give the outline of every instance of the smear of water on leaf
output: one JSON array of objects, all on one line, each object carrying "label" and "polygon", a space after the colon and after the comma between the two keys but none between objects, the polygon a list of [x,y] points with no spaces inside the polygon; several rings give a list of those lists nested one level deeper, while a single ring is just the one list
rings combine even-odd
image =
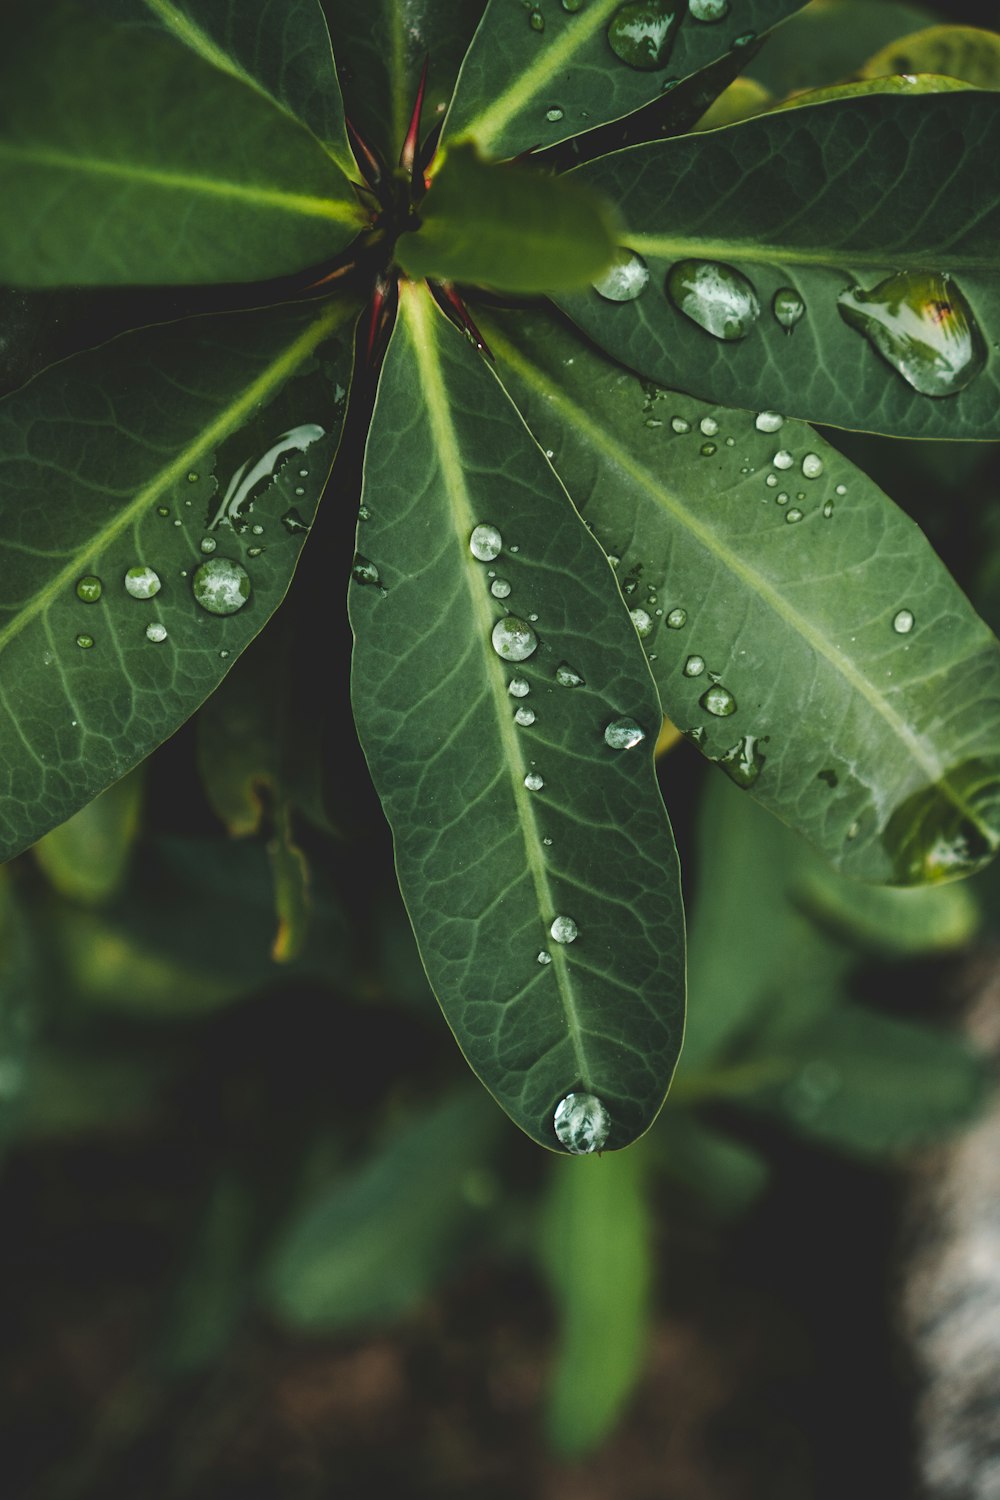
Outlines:
[{"label": "smear of water on leaf", "polygon": [[625,4],[614,15],[607,29],[607,39],[612,51],[630,67],[643,71],[653,71],[666,66],[683,13],[683,8],[679,0],[634,0],[634,3]]},{"label": "smear of water on leaf", "polygon": [[229,525],[239,532],[246,525],[246,516],[252,508],[254,492],[271,481],[282,459],[293,452],[303,452],[325,435],[325,429],[314,423],[306,423],[281,434],[263,456],[254,463],[247,459],[231,477],[214,517],[206,529],[213,530],[222,525]]}]

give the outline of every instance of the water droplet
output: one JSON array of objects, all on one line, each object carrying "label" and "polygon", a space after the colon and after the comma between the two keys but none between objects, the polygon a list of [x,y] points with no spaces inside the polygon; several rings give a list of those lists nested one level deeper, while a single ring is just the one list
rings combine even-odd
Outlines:
[{"label": "water droplet", "polygon": [[822,516],[827,519],[831,518],[834,511],[834,502],[831,500],[827,500],[822,507]]},{"label": "water droplet", "polygon": [[509,596],[511,592],[511,585],[509,581],[497,578],[493,580],[490,587],[491,593],[495,598],[505,598]]},{"label": "water droplet", "polygon": [[802,520],[804,513],[795,506],[786,513],[784,518],[786,523],[794,524]]},{"label": "water droplet", "polygon": [[359,521],[368,521],[371,517],[371,512],[370,508],[363,504],[359,507],[358,514]]},{"label": "water droplet", "polygon": [[600,1151],[607,1141],[611,1126],[610,1114],[598,1096],[584,1093],[569,1093],[559,1104],[554,1112],[553,1127],[558,1140],[570,1153],[582,1155]]},{"label": "water droplet", "polygon": [[533,791],[540,791],[544,786],[544,781],[541,775],[536,772],[529,772],[524,778],[524,784],[527,789]]},{"label": "water droplet", "polygon": [[247,572],[238,562],[225,558],[213,558],[199,565],[192,578],[192,589],[196,602],[209,613],[222,616],[233,614],[245,605],[251,594],[251,581]]},{"label": "water droplet", "polygon": [[95,575],[85,575],[79,579],[76,585],[76,594],[84,602],[96,602],[102,596],[103,586],[101,580]]},{"label": "water droplet", "polygon": [[492,561],[500,554],[503,545],[501,534],[495,526],[489,523],[481,523],[473,529],[470,538],[469,545],[472,555],[478,560],[484,562]]},{"label": "water droplet", "polygon": [[160,643],[166,639],[168,633],[166,628],[162,623],[152,622],[146,626],[145,633],[147,639],[151,642],[156,643]]},{"label": "water droplet", "polygon": [[788,503],[789,499],[789,494],[786,492],[780,492],[776,497],[776,503],[782,506]]},{"label": "water droplet", "polygon": [[780,288],[775,294],[772,303],[773,315],[780,326],[790,333],[806,312],[806,303],[798,292],[791,288]]},{"label": "water droplet", "polygon": [[714,683],[702,696],[699,701],[701,707],[716,717],[726,717],[736,712],[738,706],[732,693],[720,683]]},{"label": "water droplet", "polygon": [[648,266],[642,257],[624,246],[615,251],[615,258],[611,266],[593,285],[595,291],[605,299],[615,302],[624,302],[635,300],[645,289],[649,280]]},{"label": "water droplet", "polygon": [[816,453],[808,453],[803,457],[801,465],[803,476],[809,479],[814,479],[818,477],[823,473],[824,465],[822,459]]},{"label": "water droplet", "polygon": [[700,430],[704,436],[709,437],[717,435],[719,428],[719,424],[717,420],[710,416],[705,416],[699,423]]},{"label": "water droplet", "polygon": [[76,643],[79,648],[88,649],[94,646],[94,637],[86,633],[77,634]]},{"label": "water droplet", "polygon": [[743,48],[752,44],[756,39],[756,33],[751,31],[734,38],[732,44],[733,48]]},{"label": "water droplet", "polygon": [[515,698],[521,698],[527,696],[530,690],[530,684],[523,678],[516,677],[510,680],[508,687],[508,693]]},{"label": "water droplet", "polygon": [[706,457],[714,456],[717,450],[717,445],[710,442],[701,445],[700,452],[701,456]]},{"label": "water droplet", "polygon": [[841,483],[836,486],[835,491],[835,495],[843,497],[847,492],[847,486]]},{"label": "water droplet", "polygon": [[256,523],[251,528],[251,533],[254,535],[259,536],[263,534],[264,528],[262,524]]},{"label": "water droplet", "polygon": [[666,287],[669,298],[681,312],[714,337],[726,341],[735,341],[746,337],[759,315],[759,302],[751,282],[736,269],[726,264],[708,261],[684,260],[674,265],[668,273]]},{"label": "water droplet", "polygon": [[722,20],[729,13],[729,0],[689,0],[689,10],[693,19],[708,23],[714,23]]},{"label": "water droplet", "polygon": [[756,782],[767,758],[759,748],[767,740],[749,734],[744,736],[725,752],[716,762],[725,773],[741,788],[748,789]]},{"label": "water droplet", "polygon": [[574,14],[580,11],[583,4],[583,0],[562,0],[562,8],[566,13]]},{"label": "water droplet", "polygon": [[780,450],[773,455],[772,462],[775,468],[779,470],[785,471],[791,468],[794,462],[793,455],[787,450]]},{"label": "water droplet", "polygon": [[772,433],[777,431],[783,426],[784,420],[782,415],[773,411],[764,411],[757,414],[754,425],[757,431],[764,433]]},{"label": "water droplet", "polygon": [[680,416],[672,416],[670,424],[674,433],[681,434],[689,433],[691,429],[691,425],[687,420]]},{"label": "water droplet", "polygon": [[551,964],[552,960],[551,954],[546,950],[543,949],[538,952],[537,957],[537,963],[544,966]]},{"label": "water droplet", "polygon": [[775,488],[778,483],[777,475],[773,473],[770,473],[765,476],[765,486],[769,488]]},{"label": "water droplet", "polygon": [[493,628],[491,637],[494,650],[502,659],[510,661],[523,661],[530,657],[537,648],[538,642],[534,631],[527,622],[511,615],[499,620]]},{"label": "water droplet", "polygon": [[556,123],[562,120],[565,112],[557,106],[553,106],[546,111],[545,117],[548,122],[552,123]]},{"label": "water droplet", "polygon": [[900,634],[908,634],[913,628],[915,621],[914,613],[907,609],[902,609],[896,613],[892,621],[893,629]]},{"label": "water droplet", "polygon": [[669,628],[674,629],[680,629],[686,624],[687,618],[687,613],[685,609],[678,607],[670,610],[666,617],[666,623]]},{"label": "water droplet", "polygon": [[306,468],[300,468],[298,472],[299,477],[304,478],[308,476],[309,470]]},{"label": "water droplet", "polygon": [[534,712],[531,708],[522,706],[517,709],[514,715],[515,720],[517,724],[523,727],[528,727],[534,723],[536,716]]},{"label": "water droplet", "polygon": [[290,534],[309,532],[310,527],[296,508],[290,507],[281,517],[281,523]]},{"label": "water droplet", "polygon": [[882,357],[919,393],[932,397],[947,397],[968,387],[986,364],[987,350],[970,307],[949,275],[900,273],[884,280],[868,293],[856,286],[842,293],[837,300],[842,317],[865,336]]},{"label": "water droplet", "polygon": [[197,472],[193,471],[188,473],[187,477],[188,483],[197,483],[199,476]]},{"label": "water droplet", "polygon": [[221,525],[229,526],[239,532],[245,528],[247,513],[253,509],[253,492],[270,483],[282,459],[294,451],[304,452],[315,442],[324,436],[324,428],[314,423],[306,423],[282,433],[265,454],[254,463],[247,459],[234,473],[222,497],[216,513],[207,529],[212,531]]},{"label": "water droplet", "polygon": [[210,536],[204,536],[200,543],[200,549],[203,554],[212,554],[217,548],[217,542],[215,538]]},{"label": "water droplet", "polygon": [[562,661],[555,670],[555,680],[560,686],[573,688],[585,685],[585,679],[568,662]]},{"label": "water droplet", "polygon": [[570,917],[563,915],[559,915],[551,922],[550,933],[555,942],[562,944],[569,944],[576,940],[578,933],[577,923]]},{"label": "water droplet", "polygon": [[170,513],[169,508],[165,506],[157,506],[157,514],[164,518],[169,517]]},{"label": "water droplet", "polygon": [[262,555],[264,551],[263,547],[259,545],[248,547],[247,552],[247,557],[253,559]]},{"label": "water droplet", "polygon": [[630,616],[637,632],[641,638],[646,638],[651,634],[654,628],[655,622],[646,610],[641,608],[635,608],[630,611]]},{"label": "water droplet", "polygon": [[551,837],[545,836],[542,841],[546,847],[550,847],[553,845],[553,841]]},{"label": "water droplet", "polygon": [[682,15],[682,8],[678,0],[671,4],[666,0],[635,0],[617,10],[608,27],[607,38],[612,51],[629,66],[644,71],[653,71],[666,65]]},{"label": "water droplet", "polygon": [[694,677],[701,675],[705,670],[705,661],[700,655],[692,655],[687,658],[683,670],[685,676]]},{"label": "water droplet", "polygon": [[150,567],[142,565],[137,565],[128,569],[124,577],[125,588],[131,597],[138,599],[148,599],[159,593],[161,586],[161,580],[155,571]]},{"label": "water droplet", "polygon": [[381,579],[377,565],[369,559],[357,552],[352,568],[352,578],[359,584],[365,586],[372,586],[382,589]]},{"label": "water droplet", "polygon": [[539,33],[543,32],[545,28],[545,22],[544,17],[539,9],[533,8],[529,13],[529,24],[531,29]]},{"label": "water droplet", "polygon": [[604,738],[607,745],[617,751],[625,750],[633,748],[640,744],[645,738],[645,732],[635,720],[627,717],[623,717],[613,721],[607,725],[604,731]]}]

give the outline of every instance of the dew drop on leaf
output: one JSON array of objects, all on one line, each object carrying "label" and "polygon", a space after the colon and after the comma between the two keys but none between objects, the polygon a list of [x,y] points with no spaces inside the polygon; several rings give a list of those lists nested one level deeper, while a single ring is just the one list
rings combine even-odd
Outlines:
[{"label": "dew drop on leaf", "polygon": [[793,507],[786,513],[784,518],[786,523],[795,524],[803,519],[803,511],[796,507]]},{"label": "dew drop on leaf", "polygon": [[693,19],[708,23],[715,23],[725,18],[729,11],[729,0],[689,0],[689,10]]},{"label": "dew drop on leaf", "polygon": [[717,450],[717,445],[711,442],[707,442],[701,445],[700,452],[701,456],[706,457],[713,457]]},{"label": "dew drop on leaf", "polygon": [[508,616],[496,622],[491,635],[492,645],[498,656],[507,661],[523,661],[530,657],[537,649],[538,641],[534,631],[527,622],[514,616]]},{"label": "dew drop on leaf", "polygon": [[757,431],[764,433],[773,433],[777,431],[783,426],[784,418],[780,413],[772,411],[762,411],[756,416],[754,425]]},{"label": "dew drop on leaf", "polygon": [[755,783],[759,776],[767,757],[760,751],[760,745],[767,740],[748,734],[739,740],[717,760],[716,764],[741,788],[747,789]]},{"label": "dew drop on leaf", "polygon": [[470,537],[469,545],[471,553],[477,560],[485,562],[491,561],[497,557],[501,551],[503,544],[501,535],[497,527],[489,523],[480,523],[473,530]]},{"label": "dew drop on leaf", "polygon": [[249,574],[239,563],[227,558],[213,558],[199,565],[192,578],[192,589],[196,602],[209,613],[221,616],[233,614],[245,605],[251,594],[251,582]]},{"label": "dew drop on leaf", "polygon": [[76,585],[76,594],[84,602],[90,603],[99,600],[103,591],[102,581],[95,575],[85,575],[79,579]]},{"label": "dew drop on leaf", "polygon": [[160,643],[166,639],[168,633],[166,628],[162,623],[152,622],[146,626],[145,633],[147,639],[151,642],[156,643]]},{"label": "dew drop on leaf", "polygon": [[543,32],[545,28],[545,23],[544,16],[536,6],[529,13],[529,24],[531,29],[539,33]]},{"label": "dew drop on leaf", "polygon": [[545,966],[551,964],[552,960],[551,955],[548,951],[543,949],[538,952],[537,957],[538,964]]},{"label": "dew drop on leaf", "polygon": [[352,579],[361,585],[382,588],[381,579],[377,565],[369,559],[357,552],[352,568]]},{"label": "dew drop on leaf", "polygon": [[217,546],[217,542],[215,538],[211,536],[204,536],[200,543],[200,551],[204,554],[210,554],[216,551]]},{"label": "dew drop on leaf", "polygon": [[514,717],[517,724],[522,727],[528,727],[534,723],[536,716],[534,712],[531,708],[522,706],[515,711]]},{"label": "dew drop on leaf", "polygon": [[507,580],[498,578],[493,580],[490,587],[492,595],[497,598],[505,598],[509,596],[511,592],[511,583]]},{"label": "dew drop on leaf", "polygon": [[678,607],[670,610],[666,616],[666,623],[669,628],[674,629],[680,629],[686,624],[687,618],[687,613],[685,609]]},{"label": "dew drop on leaf", "polygon": [[573,688],[574,687],[585,686],[585,678],[567,662],[563,661],[557,667],[555,671],[555,680],[560,686]]},{"label": "dew drop on leaf", "polygon": [[508,693],[515,698],[521,698],[527,696],[530,690],[529,684],[524,678],[516,677],[510,680],[508,687]]},{"label": "dew drop on leaf", "polygon": [[642,608],[635,608],[630,611],[630,616],[637,632],[642,639],[646,638],[651,634],[655,626],[655,622],[648,612]]},{"label": "dew drop on leaf", "polygon": [[808,453],[803,457],[801,465],[803,476],[809,479],[814,479],[818,477],[823,473],[824,465],[822,459],[816,453]]},{"label": "dew drop on leaf", "polygon": [[793,455],[787,450],[780,450],[773,455],[772,462],[775,468],[782,471],[786,471],[791,468],[794,462]]},{"label": "dew drop on leaf", "polygon": [[822,507],[822,514],[824,518],[828,519],[832,517],[834,510],[834,502],[831,500],[827,500]]},{"label": "dew drop on leaf", "polygon": [[600,1151],[607,1141],[611,1126],[610,1116],[605,1106],[597,1096],[585,1093],[569,1093],[559,1104],[554,1112],[553,1127],[558,1139],[569,1153],[582,1155]]},{"label": "dew drop on leaf", "polygon": [[566,12],[572,14],[578,13],[581,9],[583,4],[583,0],[562,0],[562,9]]},{"label": "dew drop on leaf", "polygon": [[737,708],[737,703],[732,693],[720,683],[715,683],[703,694],[699,701],[701,707],[716,717],[726,717],[736,712]]},{"label": "dew drop on leaf", "polygon": [[791,288],[780,288],[775,294],[772,303],[773,315],[780,326],[790,333],[806,312],[806,303],[798,292]]},{"label": "dew drop on leaf", "polygon": [[705,670],[705,661],[700,655],[692,655],[687,658],[683,670],[685,676],[694,677],[701,675]]},{"label": "dew drop on leaf", "polygon": [[848,324],[863,334],[882,357],[920,394],[944,398],[965,389],[984,368],[987,356],[986,346],[970,307],[950,275],[899,273],[882,281],[868,293],[858,286],[844,291],[837,299],[839,311]]},{"label": "dew drop on leaf", "polygon": [[608,27],[607,38],[612,51],[629,66],[642,71],[654,71],[666,65],[682,15],[681,0],[634,0],[634,3],[625,4],[614,15]]},{"label": "dew drop on leaf", "polygon": [[77,634],[76,643],[79,648],[88,649],[94,646],[94,637],[86,633]]},{"label": "dew drop on leaf", "polygon": [[161,581],[156,572],[150,567],[143,565],[137,565],[128,569],[124,578],[124,585],[126,590],[131,597],[144,600],[152,597],[160,591]]},{"label": "dew drop on leaf", "polygon": [[706,416],[699,423],[699,428],[702,434],[707,437],[712,437],[718,434],[719,428],[719,423],[714,417]]},{"label": "dew drop on leaf", "polygon": [[559,106],[552,106],[546,112],[545,117],[548,122],[553,123],[557,123],[563,119],[564,112]]},{"label": "dew drop on leaf", "polygon": [[617,751],[625,750],[633,748],[640,744],[645,738],[645,732],[635,720],[627,717],[621,717],[608,724],[604,731],[604,738],[607,745]]},{"label": "dew drop on leaf", "polygon": [[571,917],[564,915],[557,915],[551,924],[550,931],[553,940],[561,944],[569,944],[576,940],[578,933],[577,923]]},{"label": "dew drop on leaf", "polygon": [[902,609],[896,613],[893,619],[893,629],[899,634],[908,634],[913,628],[915,621],[914,613],[907,609]]},{"label": "dew drop on leaf", "polygon": [[753,285],[741,272],[726,264],[711,261],[685,260],[674,265],[667,275],[666,289],[671,302],[686,316],[714,337],[729,343],[746,337],[759,315],[759,303]]},{"label": "dew drop on leaf", "polygon": [[527,789],[531,791],[540,791],[544,786],[544,781],[541,775],[536,772],[529,772],[524,778],[524,784]]},{"label": "dew drop on leaf", "polygon": [[671,418],[671,426],[673,431],[678,434],[690,433],[691,425],[687,420],[680,416],[675,416]]},{"label": "dew drop on leaf", "polygon": [[620,247],[615,253],[615,258],[611,266],[593,285],[595,291],[606,300],[617,302],[625,302],[637,299],[645,289],[649,281],[649,269],[644,259],[626,247]]}]

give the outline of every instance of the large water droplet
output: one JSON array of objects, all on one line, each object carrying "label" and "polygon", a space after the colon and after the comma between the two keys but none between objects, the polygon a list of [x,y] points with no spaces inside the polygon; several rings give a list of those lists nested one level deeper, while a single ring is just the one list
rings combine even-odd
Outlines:
[{"label": "large water droplet", "polygon": [[145,633],[147,639],[154,643],[160,643],[166,639],[168,633],[166,628],[162,623],[152,622],[146,626]]},{"label": "large water droplet", "polygon": [[209,613],[222,616],[233,614],[245,605],[251,594],[251,581],[247,572],[238,562],[225,558],[213,558],[201,564],[192,577],[192,589],[196,602]]},{"label": "large water droplet", "polygon": [[693,19],[708,23],[715,23],[725,18],[729,11],[729,0],[689,0],[689,10]]},{"label": "large water droplet", "polygon": [[721,684],[715,683],[703,694],[699,701],[701,707],[716,717],[725,717],[737,712],[737,703],[732,693]]},{"label": "large water droplet", "polygon": [[674,629],[680,629],[686,624],[687,618],[687,613],[685,609],[678,607],[670,610],[666,616],[666,623],[669,628]]},{"label": "large water droplet", "polygon": [[143,565],[137,565],[128,569],[124,578],[124,585],[130,596],[137,599],[149,599],[159,592],[161,587],[161,580],[155,571],[150,567]]},{"label": "large water droplet", "polygon": [[559,663],[555,671],[555,678],[557,683],[562,686],[571,688],[585,685],[585,679],[566,661]]},{"label": "large water droplet", "polygon": [[550,931],[553,940],[561,944],[569,944],[576,940],[578,933],[577,923],[569,916],[559,915],[551,922]]},{"label": "large water droplet", "polygon": [[542,776],[536,772],[529,772],[524,778],[524,784],[527,789],[533,791],[540,791],[544,786],[544,780]]},{"label": "large water droplet", "polygon": [[767,740],[751,735],[745,735],[720,757],[716,763],[740,788],[747,789],[755,783],[766,760],[766,756],[761,752],[760,747]]},{"label": "large water droplet", "polygon": [[538,641],[534,631],[527,622],[511,615],[499,620],[493,628],[491,637],[494,650],[503,659],[509,661],[523,661],[530,657],[537,649]]},{"label": "large water droplet", "polygon": [[651,634],[655,626],[655,622],[648,612],[642,608],[635,608],[630,611],[630,616],[637,632],[641,638],[646,638]]},{"label": "large water droplet", "polygon": [[607,745],[617,751],[630,749],[640,744],[645,738],[645,732],[642,728],[634,719],[627,717],[621,717],[609,723],[604,730],[604,738]]},{"label": "large water droplet", "polygon": [[772,304],[773,315],[778,323],[789,333],[805,314],[806,304],[800,294],[792,288],[781,288],[775,293]]},{"label": "large water droplet", "polygon": [[892,621],[893,629],[900,634],[908,634],[913,628],[915,621],[914,613],[907,609],[902,609],[897,612]]},{"label": "large water droplet", "polygon": [[536,716],[532,708],[521,706],[515,712],[514,717],[517,724],[523,727],[530,727],[535,721]]},{"label": "large water droplet", "polygon": [[791,468],[794,462],[793,455],[787,450],[780,450],[773,455],[772,462],[775,468],[779,470],[786,471]]},{"label": "large water droplet", "polygon": [[515,698],[522,698],[528,695],[530,688],[529,684],[525,679],[518,677],[513,677],[508,685],[508,693]]},{"label": "large water droplet", "polygon": [[699,655],[692,655],[687,658],[683,670],[685,676],[691,677],[695,677],[704,673],[706,664],[703,658]]},{"label": "large water droplet", "polygon": [[987,350],[970,307],[950,275],[900,273],[887,278],[868,293],[857,287],[844,291],[837,299],[841,315],[852,327],[863,333],[882,357],[919,393],[933,397],[947,397],[965,389],[986,364]]},{"label": "large water droplet", "polygon": [[783,426],[784,418],[780,413],[772,411],[761,411],[755,418],[755,429],[763,433],[772,433],[779,430]]},{"label": "large water droplet", "polygon": [[511,585],[508,580],[496,578],[491,584],[490,588],[492,595],[497,598],[505,598],[509,596],[511,592]]},{"label": "large water droplet", "polygon": [[644,71],[653,71],[666,65],[682,15],[681,0],[636,0],[619,8],[608,27],[607,38],[612,51],[631,67]]},{"label": "large water droplet", "polygon": [[79,579],[76,585],[76,594],[84,602],[95,602],[99,600],[103,591],[103,586],[100,578],[95,575],[85,575]]},{"label": "large water droplet", "polygon": [[741,272],[726,264],[711,261],[685,260],[674,265],[668,273],[666,287],[669,298],[680,311],[714,337],[726,341],[735,341],[746,337],[759,315],[759,304],[753,285]]},{"label": "large water droplet", "polygon": [[471,553],[477,560],[485,562],[491,561],[499,555],[503,546],[501,534],[495,525],[488,523],[481,523],[473,529],[470,538],[469,545]]},{"label": "large water droplet", "polygon": [[554,1112],[553,1127],[558,1140],[572,1154],[590,1154],[602,1149],[608,1138],[611,1126],[610,1116],[605,1106],[597,1096],[585,1093],[569,1093],[559,1104]]},{"label": "large water droplet", "polygon": [[615,302],[624,302],[635,300],[645,289],[649,281],[649,270],[644,258],[624,247],[617,249],[612,266],[593,284],[594,290],[607,300]]},{"label": "large water droplet", "polygon": [[294,451],[304,452],[315,442],[324,436],[324,428],[314,423],[307,423],[281,434],[268,451],[253,465],[248,459],[233,474],[208,529],[212,530],[221,525],[228,525],[240,532],[246,525],[246,515],[253,507],[253,493],[259,487],[266,486],[272,479],[281,460]]}]

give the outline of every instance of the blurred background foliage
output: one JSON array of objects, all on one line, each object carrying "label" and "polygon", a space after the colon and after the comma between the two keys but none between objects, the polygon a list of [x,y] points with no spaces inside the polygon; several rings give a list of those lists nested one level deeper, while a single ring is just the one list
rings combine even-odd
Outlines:
[{"label": "blurred background foliage", "polygon": [[[916,1152],[974,1120],[990,1092],[990,1064],[965,1041],[951,996],[966,953],[998,953],[998,874],[922,890],[863,889],[834,874],[801,842],[670,734],[658,765],[683,856],[690,924],[690,1013],[684,1055],[669,1102],[652,1132],[628,1153],[584,1160],[550,1157],[525,1142],[468,1075],[429,994],[392,875],[390,846],[347,715],[349,635],[340,596],[329,598],[327,555],[349,558],[360,451],[349,433],[290,599],[194,721],[141,767],[0,874],[0,1139],[5,1157],[2,1280],[7,1493],[47,1497],[331,1495],[392,1479],[407,1494],[562,1494],[557,1475],[590,1476],[601,1495],[646,1495],[642,1434],[672,1423],[683,1435],[655,1449],[676,1478],[671,1497],[843,1495],[850,1471],[837,1450],[847,1420],[854,1454],[871,1437],[874,1493],[904,1495],[904,1427],[884,1296],[896,1183]],[[1000,88],[1000,46],[993,6],[816,0],[779,30],[708,112],[704,127],[747,116],[801,91],[887,75],[933,73]],[[1000,448],[920,443],[827,432],[917,520],[994,629],[1000,628]],[[149,317],[149,294],[0,293],[0,388],[11,389],[50,360]],[[698,1444],[730,1446],[742,1478],[697,1472]],[[197,293],[170,293],[153,309],[157,318],[197,309]],[[635,1489],[600,1467],[602,1452],[634,1467]],[[626,1410],[625,1447],[607,1446]],[[725,1384],[747,1367],[738,1400]]]}]

